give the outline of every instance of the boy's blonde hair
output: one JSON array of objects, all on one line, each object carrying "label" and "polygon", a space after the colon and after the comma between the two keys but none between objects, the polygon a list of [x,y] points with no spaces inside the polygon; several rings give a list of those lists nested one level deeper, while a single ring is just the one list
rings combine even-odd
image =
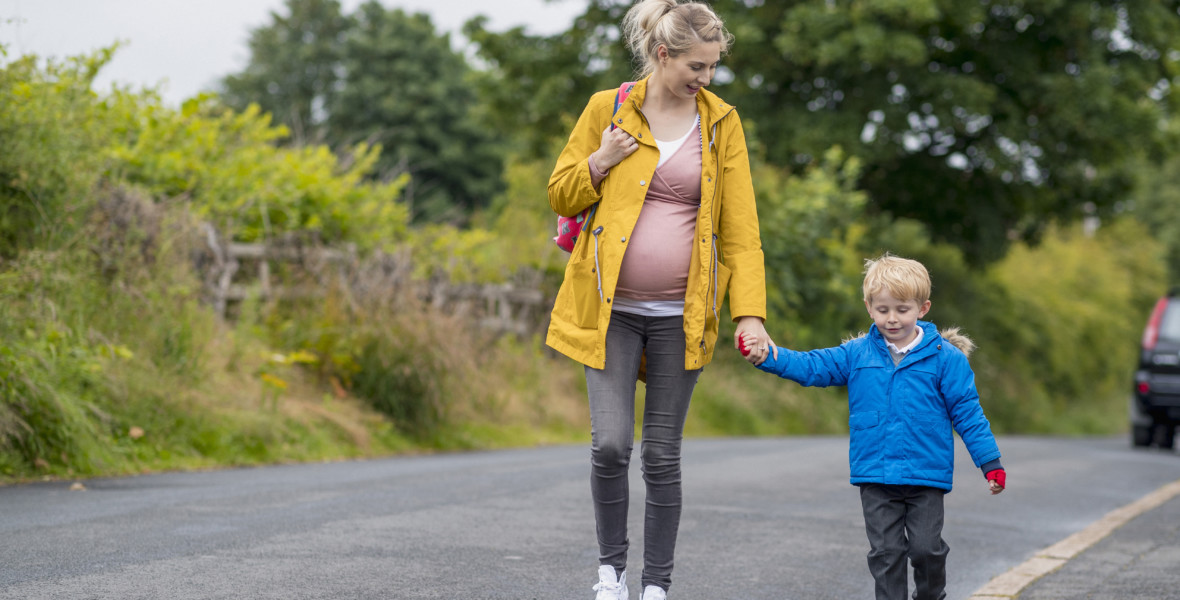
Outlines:
[{"label": "boy's blonde hair", "polygon": [[886,253],[876,259],[866,259],[865,264],[865,276],[863,284],[863,297],[866,302],[871,302],[873,294],[885,291],[895,298],[902,301],[915,300],[919,305],[929,300],[932,286],[930,277],[925,267],[920,262]]}]

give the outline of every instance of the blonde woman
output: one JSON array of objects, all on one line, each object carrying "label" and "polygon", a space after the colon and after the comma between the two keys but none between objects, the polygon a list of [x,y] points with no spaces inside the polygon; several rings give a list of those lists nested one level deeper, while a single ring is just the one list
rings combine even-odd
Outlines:
[{"label": "blonde woman", "polygon": [[646,379],[641,455],[646,492],[641,600],[664,600],[670,584],[681,509],[680,449],[685,420],[698,375],[712,358],[718,338],[721,305],[728,291],[730,313],[736,323],[735,339],[753,340],[748,360],[756,364],[766,358],[770,340],[766,332],[764,262],[744,132],[736,110],[707,89],[732,39],[719,18],[703,3],[672,0],[641,0],[628,11],[622,24],[626,42],[639,62],[641,78],[614,113],[615,88],[592,95],[560,156],[549,183],[549,199],[554,212],[569,217],[599,202],[593,221],[574,246],[552,314],[546,344],[585,365],[592,429],[591,486],[600,556],[596,600],[627,599],[628,515],[628,469],[633,445],[636,380]]}]

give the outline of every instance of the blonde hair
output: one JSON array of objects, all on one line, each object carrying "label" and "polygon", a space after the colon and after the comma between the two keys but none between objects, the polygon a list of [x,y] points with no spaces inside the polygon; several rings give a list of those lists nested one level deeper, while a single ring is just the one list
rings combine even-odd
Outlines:
[{"label": "blonde hair", "polygon": [[863,297],[866,302],[871,302],[873,294],[885,291],[895,298],[902,301],[914,300],[922,304],[929,300],[932,286],[928,270],[919,262],[886,253],[876,259],[866,259],[865,264],[865,276],[863,286]]},{"label": "blonde hair", "polygon": [[640,0],[626,14],[623,20],[623,35],[628,48],[639,62],[638,74],[642,78],[652,73],[658,60],[658,49],[662,44],[672,58],[690,51],[697,43],[720,43],[723,55],[732,43],[733,37],[710,7],[701,2],[673,0]]}]

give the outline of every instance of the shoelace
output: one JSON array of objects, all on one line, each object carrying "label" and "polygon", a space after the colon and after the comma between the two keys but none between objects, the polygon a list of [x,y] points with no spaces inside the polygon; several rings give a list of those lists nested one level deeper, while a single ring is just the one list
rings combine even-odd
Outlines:
[{"label": "shoelace", "polygon": [[623,584],[616,582],[601,581],[593,586],[592,590],[597,592],[602,591],[618,593],[621,593],[623,589]]}]

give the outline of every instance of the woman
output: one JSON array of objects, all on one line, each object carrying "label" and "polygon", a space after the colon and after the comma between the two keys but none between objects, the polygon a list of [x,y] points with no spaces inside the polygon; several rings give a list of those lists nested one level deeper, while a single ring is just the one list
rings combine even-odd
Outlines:
[{"label": "woman", "polygon": [[733,37],[706,4],[673,0],[641,0],[624,16],[623,33],[634,56],[640,60],[642,78],[614,113],[615,89],[593,94],[560,156],[549,183],[549,199],[554,212],[570,217],[599,201],[593,221],[574,246],[552,314],[546,344],[585,365],[592,426],[592,490],[600,555],[596,600],[626,600],[628,468],[633,442],[636,379],[646,377],[641,454],[646,491],[642,600],[664,600],[669,589],[681,509],[680,452],[683,429],[692,392],[702,368],[711,360],[718,337],[719,317],[727,288],[738,339],[754,339],[747,361],[762,362],[770,341],[765,329],[765,289],[763,257],[744,133],[736,110],[706,89]]}]

